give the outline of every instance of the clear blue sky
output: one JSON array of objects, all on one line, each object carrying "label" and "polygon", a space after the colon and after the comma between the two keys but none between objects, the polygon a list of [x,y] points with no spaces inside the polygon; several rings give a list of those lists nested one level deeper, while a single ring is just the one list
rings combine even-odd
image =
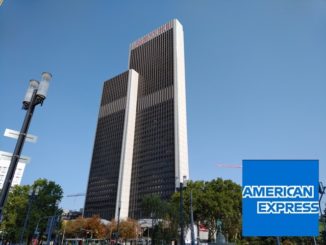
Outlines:
[{"label": "clear blue sky", "polygon": [[[5,128],[20,130],[25,113],[20,108],[30,78],[39,79],[42,71],[48,71],[54,74],[48,97],[42,107],[37,107],[29,132],[40,137],[36,144],[26,143],[22,154],[32,157],[32,161],[26,168],[22,184],[29,184],[41,177],[52,179],[63,187],[65,194],[85,192],[86,188],[103,82],[127,69],[129,43],[175,17],[184,25],[185,41],[189,159],[191,178],[209,180],[217,177],[228,178],[241,184],[241,170],[216,168],[217,163],[241,164],[242,159],[320,159],[320,180],[326,181],[326,1],[284,0],[255,0],[247,1],[223,0],[115,1],[49,0],[15,1],[5,0],[0,9],[0,150],[13,152],[15,140],[2,137]],[[62,207],[76,209],[82,207],[84,198],[63,198]]]}]

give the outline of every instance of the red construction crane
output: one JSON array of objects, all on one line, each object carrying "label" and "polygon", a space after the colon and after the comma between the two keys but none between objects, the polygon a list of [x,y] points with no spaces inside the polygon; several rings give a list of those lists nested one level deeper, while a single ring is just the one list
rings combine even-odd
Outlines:
[{"label": "red construction crane", "polygon": [[219,168],[228,168],[237,169],[241,169],[242,167],[242,165],[240,164],[229,164],[219,163],[215,165]]}]

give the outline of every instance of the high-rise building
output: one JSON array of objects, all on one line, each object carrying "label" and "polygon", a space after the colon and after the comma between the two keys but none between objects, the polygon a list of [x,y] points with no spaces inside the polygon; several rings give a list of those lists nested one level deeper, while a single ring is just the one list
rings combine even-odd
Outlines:
[{"label": "high-rise building", "polygon": [[188,159],[185,79],[183,29],[178,20],[174,19],[131,44],[129,52],[129,70],[105,82],[103,90],[89,177],[85,206],[85,216],[97,214],[106,219],[121,217],[142,218],[141,205],[143,197],[149,194],[157,194],[163,199],[168,199],[175,191],[185,176],[189,178]]}]

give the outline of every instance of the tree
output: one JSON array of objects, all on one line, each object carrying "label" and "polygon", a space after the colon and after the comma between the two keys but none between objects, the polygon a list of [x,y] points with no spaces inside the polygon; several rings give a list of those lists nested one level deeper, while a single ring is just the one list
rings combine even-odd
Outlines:
[{"label": "tree", "polygon": [[[219,178],[211,181],[189,181],[184,192],[184,211],[183,215],[184,219],[185,229],[189,228],[190,218],[190,192],[192,192],[193,200],[194,219],[197,225],[204,224],[209,229],[210,239],[213,240],[213,235],[216,234],[216,222],[219,218],[223,222],[222,229],[223,233],[227,233],[230,241],[235,241],[240,239],[241,229],[241,202],[242,198],[241,190],[241,186],[229,180],[223,180]],[[170,241],[178,238],[179,217],[180,203],[180,193],[176,192],[172,196],[169,202],[162,201],[159,196],[155,195],[145,196],[142,203],[143,214],[147,217],[151,217],[156,225],[152,234],[158,240],[163,240]]]},{"label": "tree", "polygon": [[143,198],[142,203],[142,210],[145,217],[152,219],[152,224],[151,237],[155,244],[155,240],[164,240],[168,242],[177,238],[178,220],[179,220],[178,213],[178,207],[175,203],[166,201],[161,199],[158,195],[152,194],[153,195],[148,195]]},{"label": "tree", "polygon": [[320,231],[319,242],[322,244],[326,244],[326,205],[325,203],[325,208],[323,214],[320,218]]},{"label": "tree", "polygon": [[101,220],[100,216],[96,215],[95,215],[90,218],[87,218],[85,224],[84,229],[87,231],[91,232],[91,234],[92,238],[101,239],[102,239],[106,238],[107,232],[106,227],[101,221]]},{"label": "tree", "polygon": [[[14,186],[11,190],[8,197],[7,202],[4,208],[3,215],[3,220],[1,223],[1,229],[4,235],[5,233],[4,239],[11,241],[18,241],[20,232],[23,225],[24,219],[24,214],[27,206],[28,198],[27,198],[30,186]],[[21,227],[18,230],[17,227]]]},{"label": "tree", "polygon": [[32,204],[27,228],[25,232],[25,238],[32,239],[36,225],[38,224],[41,236],[47,225],[47,217],[60,214],[60,210],[57,210],[56,202],[62,199],[63,192],[61,187],[53,181],[49,181],[45,179],[38,179],[33,184],[33,185],[17,186],[12,187],[8,197],[8,200],[3,211],[3,221],[1,224],[1,230],[4,231],[5,239],[14,242],[18,242],[20,233],[21,233],[27,210],[29,199],[28,195],[29,191],[39,187],[39,192]]},{"label": "tree", "polygon": [[63,230],[64,228],[65,237],[70,238],[72,238],[81,237],[82,229],[85,227],[86,219],[84,219],[81,216],[74,220],[64,221],[65,224],[64,225]]},{"label": "tree", "polygon": [[167,202],[163,201],[159,196],[155,194],[150,194],[152,195],[147,195],[143,198],[142,203],[142,209],[144,217],[149,218],[151,218],[155,220],[162,218],[166,213],[167,206]]},{"label": "tree", "polygon": [[[227,233],[230,241],[235,241],[239,238],[241,231],[241,199],[242,201],[241,186],[229,180],[224,180],[219,178],[214,180],[205,182],[203,181],[188,182],[187,187],[184,191],[184,210],[185,224],[189,224],[190,210],[189,204],[190,202],[190,193],[192,190],[194,217],[196,223],[206,224],[204,225],[209,229],[210,240],[213,240],[213,235],[216,234],[216,222],[219,218],[223,222],[222,229],[222,233]],[[175,204],[173,205],[178,205],[180,196],[179,193],[175,193],[170,200]]]},{"label": "tree", "polygon": [[104,239],[107,238],[108,230],[106,226],[102,223],[101,218],[97,215],[95,215],[90,218],[87,218],[79,217],[75,220],[67,221],[64,226],[65,233],[65,237],[70,238],[74,238],[78,237],[87,238]]},{"label": "tree", "polygon": [[117,231],[117,223],[115,219],[112,219],[111,222],[108,223],[106,227],[107,231],[107,238],[112,238],[114,237],[114,233],[118,232]]},{"label": "tree", "polygon": [[[119,226],[119,238],[124,239],[136,239],[141,229],[140,226],[136,220],[129,218],[121,220],[120,219]],[[107,226],[107,237],[110,238],[116,239],[116,237],[112,234],[117,233],[117,221],[114,219],[112,219],[110,223]]]},{"label": "tree", "polygon": [[150,194],[152,195],[147,195],[143,198],[142,203],[142,209],[144,217],[146,217],[152,219],[152,225],[151,238],[153,242],[154,243],[155,243],[155,239],[159,238],[157,236],[161,231],[159,224],[159,220],[165,218],[167,214],[168,208],[168,203],[160,198],[161,197],[155,194]]},{"label": "tree", "polygon": [[[100,239],[111,238],[113,233],[117,231],[117,223],[114,219],[106,225],[102,223],[102,222],[99,216],[94,216],[90,218],[86,218],[78,217],[77,219],[65,222],[64,228],[65,230],[65,236],[72,238],[78,237],[89,238],[95,238]],[[136,239],[140,230],[140,226],[136,220],[130,219],[125,220],[121,220],[119,227],[119,237],[123,239]]]},{"label": "tree", "polygon": [[123,220],[121,221],[119,225],[119,236],[123,239],[136,239],[140,230],[140,227],[137,221],[133,219],[127,218],[129,219]]}]

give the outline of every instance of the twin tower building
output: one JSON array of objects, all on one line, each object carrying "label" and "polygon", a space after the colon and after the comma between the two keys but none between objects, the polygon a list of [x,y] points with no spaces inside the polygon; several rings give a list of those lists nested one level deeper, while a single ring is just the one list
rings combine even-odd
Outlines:
[{"label": "twin tower building", "polygon": [[183,26],[175,19],[148,34],[132,43],[129,50],[129,70],[105,82],[104,84],[90,169],[84,212],[86,217],[98,214],[105,219],[132,217],[136,219],[145,218],[142,214],[142,199],[147,195],[154,194],[159,195],[163,200],[169,199],[185,176],[189,178],[186,107],[184,45]]}]

